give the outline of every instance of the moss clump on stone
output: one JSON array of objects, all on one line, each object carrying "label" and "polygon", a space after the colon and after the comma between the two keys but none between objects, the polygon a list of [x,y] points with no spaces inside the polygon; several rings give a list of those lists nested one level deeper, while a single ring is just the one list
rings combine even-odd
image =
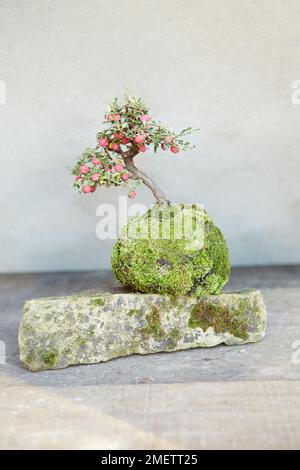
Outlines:
[{"label": "moss clump on stone", "polygon": [[51,367],[55,366],[56,362],[57,362],[58,356],[56,351],[48,351],[43,355],[43,359],[46,366]]},{"label": "moss clump on stone", "polygon": [[181,336],[181,332],[179,328],[177,327],[173,327],[170,331],[168,335],[171,339],[172,338],[175,342],[179,340]]},{"label": "moss clump on stone", "polygon": [[84,345],[87,343],[87,339],[83,338],[85,337],[79,336],[75,339],[74,344],[79,346]]},{"label": "moss clump on stone", "polygon": [[152,305],[149,310],[149,311],[146,315],[146,319],[147,325],[139,330],[139,331],[143,336],[147,337],[152,336],[155,340],[159,340],[163,338],[165,334],[164,330],[161,324],[160,313],[157,307],[157,306]]},{"label": "moss clump on stone", "polygon": [[132,309],[128,311],[128,316],[130,317],[140,314],[140,309]]},{"label": "moss clump on stone", "polygon": [[105,300],[100,296],[96,296],[98,297],[93,297],[90,299],[90,303],[93,305],[98,306],[104,306],[105,302]]},{"label": "moss clump on stone", "polygon": [[127,226],[123,228],[120,238],[115,243],[112,255],[112,268],[117,279],[125,286],[135,291],[146,293],[155,293],[176,295],[194,293],[199,296],[220,293],[223,286],[228,280],[230,272],[230,264],[226,242],[221,232],[215,225],[202,207],[195,205],[176,204],[169,206],[162,206],[155,205],[144,215],[131,218]]},{"label": "moss clump on stone", "polygon": [[218,334],[227,332],[232,334],[234,336],[246,340],[248,336],[249,322],[246,313],[245,306],[244,304],[240,305],[238,309],[230,309],[230,307],[206,302],[204,299],[197,302],[197,304],[192,308],[188,324],[191,328],[200,328],[205,332],[211,326],[214,330],[215,334]]}]

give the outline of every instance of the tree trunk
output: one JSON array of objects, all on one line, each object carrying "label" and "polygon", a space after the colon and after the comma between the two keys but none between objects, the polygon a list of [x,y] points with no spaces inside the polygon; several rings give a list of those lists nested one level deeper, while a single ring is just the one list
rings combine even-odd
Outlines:
[{"label": "tree trunk", "polygon": [[161,190],[151,178],[142,171],[137,168],[134,164],[133,160],[134,156],[138,154],[139,150],[138,148],[133,146],[129,151],[122,155],[127,169],[130,173],[132,179],[140,179],[152,192],[155,198],[160,205],[169,205],[170,203],[166,198],[165,194]]}]

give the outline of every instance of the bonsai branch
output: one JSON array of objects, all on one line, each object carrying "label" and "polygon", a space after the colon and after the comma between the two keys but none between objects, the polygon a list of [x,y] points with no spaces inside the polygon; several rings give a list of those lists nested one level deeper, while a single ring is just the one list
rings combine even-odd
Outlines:
[{"label": "bonsai branch", "polygon": [[159,204],[164,205],[169,205],[170,203],[166,198],[166,197],[162,191],[150,177],[136,167],[133,161],[134,156],[138,154],[139,151],[138,148],[132,147],[129,151],[123,154],[124,160],[126,167],[130,173],[132,179],[141,180],[152,192],[155,198]]}]

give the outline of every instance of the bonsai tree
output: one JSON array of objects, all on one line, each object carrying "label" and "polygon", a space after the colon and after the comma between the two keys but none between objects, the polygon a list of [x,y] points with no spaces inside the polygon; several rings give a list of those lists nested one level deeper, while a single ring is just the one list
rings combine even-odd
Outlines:
[{"label": "bonsai tree", "polygon": [[105,116],[104,128],[97,133],[97,145],[93,148],[87,148],[71,171],[75,177],[74,187],[82,193],[93,193],[100,186],[126,186],[129,198],[134,198],[136,194],[136,184],[142,182],[151,190],[158,204],[165,205],[169,203],[163,192],[151,178],[135,166],[134,159],[139,153],[145,152],[153,147],[155,154],[160,147],[163,151],[169,151],[175,154],[193,148],[190,143],[186,141],[185,137],[196,129],[189,127],[177,133],[164,126],[160,122],[153,120],[147,107],[140,98],[136,98],[126,95],[124,103],[120,104],[117,98],[114,99]]},{"label": "bonsai tree", "polygon": [[[193,148],[184,138],[195,130],[189,127],[177,133],[152,119],[147,108],[140,98],[125,97],[124,104],[120,104],[118,100],[114,99],[105,116],[104,127],[98,134],[96,147],[86,149],[72,170],[75,177],[74,187],[83,193],[92,193],[100,186],[127,186],[129,198],[134,198],[136,194],[136,184],[142,182],[152,191],[157,203],[143,215],[132,217],[122,231],[115,243],[112,254],[112,269],[116,278],[125,286],[134,291],[177,295],[194,292],[198,296],[220,293],[223,286],[227,281],[230,271],[230,264],[226,242],[222,234],[202,207],[195,204],[190,205],[182,204],[170,205],[165,195],[153,180],[136,166],[134,160],[139,153],[147,151],[152,145],[155,154],[159,148],[174,154]],[[188,227],[188,221],[192,221],[192,230],[178,238],[175,227]],[[153,221],[157,223],[159,237],[153,236],[149,226],[153,227]],[[164,219],[170,222],[165,232]]]}]

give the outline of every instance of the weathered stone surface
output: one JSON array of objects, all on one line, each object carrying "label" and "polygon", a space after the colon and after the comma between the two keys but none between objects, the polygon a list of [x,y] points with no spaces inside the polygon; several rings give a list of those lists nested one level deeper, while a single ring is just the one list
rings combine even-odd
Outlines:
[{"label": "weathered stone surface", "polygon": [[115,276],[124,286],[128,287],[134,292],[182,295],[193,293],[199,297],[210,294],[219,294],[230,276],[230,264],[227,245],[222,233],[209,216],[202,206],[194,204],[175,204],[168,206],[160,206],[155,204],[151,209],[141,216],[132,217],[123,229],[119,238],[115,243],[112,255],[112,268]]},{"label": "weathered stone surface", "polygon": [[221,343],[232,345],[260,341],[265,334],[266,322],[266,311],[262,295],[257,289],[240,292],[207,296],[200,298],[193,296],[173,296],[153,294],[123,293],[83,293],[79,295],[68,297],[46,298],[30,300],[25,303],[19,333],[20,358],[25,367],[33,371],[63,368],[71,365],[103,362],[119,356],[181,350],[191,348],[214,346]]}]

